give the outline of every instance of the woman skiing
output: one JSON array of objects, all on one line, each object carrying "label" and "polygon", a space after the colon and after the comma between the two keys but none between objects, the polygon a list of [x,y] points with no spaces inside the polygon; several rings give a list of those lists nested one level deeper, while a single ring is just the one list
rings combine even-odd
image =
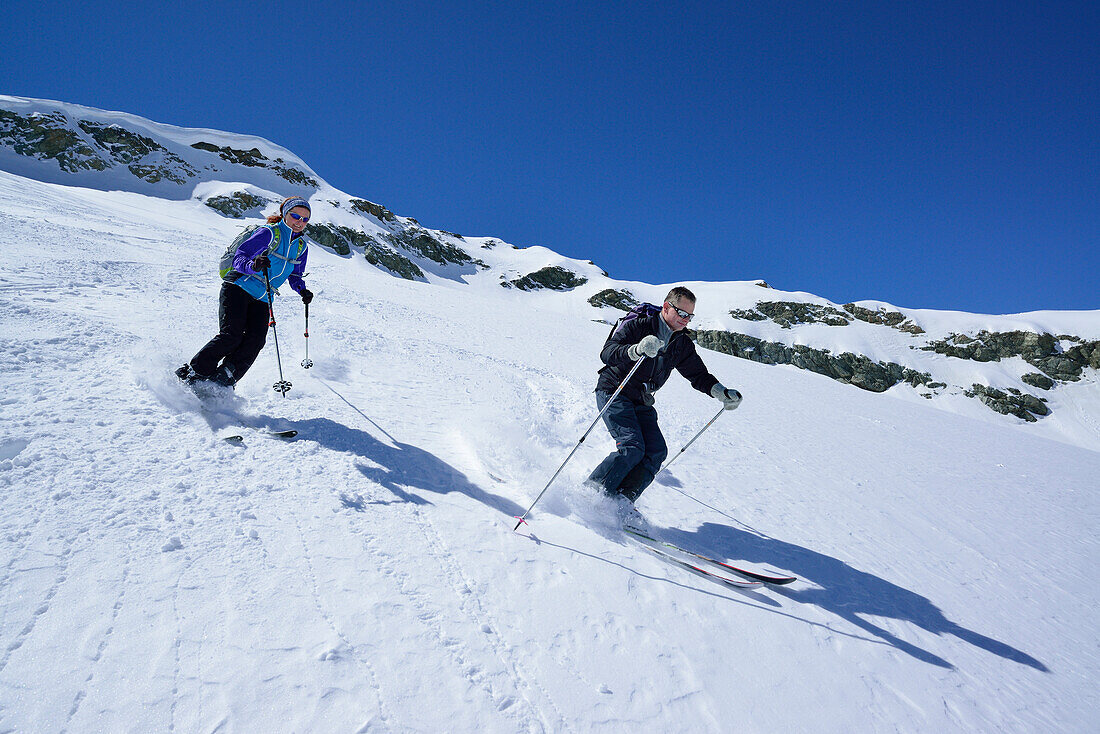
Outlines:
[{"label": "woman skiing", "polygon": [[306,199],[292,196],[282,202],[279,214],[268,216],[266,224],[258,227],[240,244],[225,254],[221,269],[223,281],[219,299],[219,332],[187,363],[174,372],[184,382],[209,381],[231,387],[235,385],[251,366],[265,343],[269,322],[269,295],[286,281],[308,305],[314,296],[302,280],[307,256],[306,238],[302,235],[312,212]]}]

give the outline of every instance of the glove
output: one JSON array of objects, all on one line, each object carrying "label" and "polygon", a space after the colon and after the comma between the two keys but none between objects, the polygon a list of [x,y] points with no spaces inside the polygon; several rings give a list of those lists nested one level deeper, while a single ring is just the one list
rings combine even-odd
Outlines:
[{"label": "glove", "polygon": [[260,254],[253,259],[251,263],[252,269],[257,272],[262,272],[270,267],[270,261],[266,254]]},{"label": "glove", "polygon": [[313,299],[313,294],[309,289],[303,288],[300,292],[301,300],[302,298],[303,303],[307,305],[310,304]]},{"label": "glove", "polygon": [[720,383],[716,383],[714,387],[711,389],[710,394],[715,398],[723,401],[725,410],[734,410],[739,406],[742,400],[741,394],[736,389],[727,389]]},{"label": "glove", "polygon": [[631,360],[636,361],[644,357],[656,357],[662,344],[661,340],[657,337],[653,335],[644,336],[637,344],[631,346],[628,350],[627,355]]}]

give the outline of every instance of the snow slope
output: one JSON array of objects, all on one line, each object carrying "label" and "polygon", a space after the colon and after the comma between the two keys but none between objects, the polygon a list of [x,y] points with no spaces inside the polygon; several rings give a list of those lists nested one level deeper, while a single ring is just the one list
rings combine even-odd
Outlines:
[{"label": "snow slope", "polygon": [[[746,395],[741,409],[723,416],[639,502],[659,534],[676,543],[800,576],[790,588],[734,591],[674,567],[615,535],[609,506],[578,486],[613,444],[598,428],[535,509],[525,535],[510,530],[595,416],[591,391],[606,328],[578,298],[501,289],[494,281],[402,280],[315,248],[310,257],[312,371],[304,371],[300,301],[286,296],[276,303],[284,367],[295,386],[285,399],[270,390],[278,375],[272,341],[237,391],[206,410],[168,375],[216,330],[216,259],[238,226],[199,203],[58,186],[0,173],[4,263],[0,281],[0,731],[715,731],[1087,732],[1100,715],[1096,569],[1100,451],[1010,424],[954,414],[898,392],[875,395],[806,372],[704,353],[711,371]],[[674,377],[658,397],[663,427],[674,452],[712,416],[718,405]],[[1078,387],[1078,429],[1098,431],[1100,390],[1090,375]],[[299,429],[290,443],[259,435],[260,426]],[[243,446],[219,437],[244,430]]]}]

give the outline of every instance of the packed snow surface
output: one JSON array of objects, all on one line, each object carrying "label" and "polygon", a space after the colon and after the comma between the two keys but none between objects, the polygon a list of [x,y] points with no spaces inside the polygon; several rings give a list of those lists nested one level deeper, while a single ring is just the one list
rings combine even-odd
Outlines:
[{"label": "packed snow surface", "polygon": [[[0,283],[0,731],[853,732],[1089,732],[1100,718],[1097,569],[1100,390],[1090,372],[1075,386],[1074,421],[1044,435],[990,413],[988,419],[947,411],[900,390],[877,396],[813,374],[702,352],[713,374],[746,396],[741,409],[723,414],[638,503],[659,537],[705,553],[799,576],[793,585],[736,591],[666,562],[614,530],[614,507],[580,487],[588,471],[614,446],[601,426],[583,444],[517,534],[511,529],[596,416],[592,390],[607,329],[579,299],[501,289],[496,281],[437,277],[414,283],[313,247],[309,262],[311,371],[304,370],[303,308],[291,292],[275,301],[283,368],[294,387],[284,399],[270,388],[279,377],[273,339],[235,393],[200,401],[170,374],[216,331],[217,258],[239,227],[199,203],[58,186],[0,173],[4,263]],[[719,407],[675,375],[657,397],[661,422],[674,456]],[[267,437],[264,428],[297,428],[292,442]]]}]

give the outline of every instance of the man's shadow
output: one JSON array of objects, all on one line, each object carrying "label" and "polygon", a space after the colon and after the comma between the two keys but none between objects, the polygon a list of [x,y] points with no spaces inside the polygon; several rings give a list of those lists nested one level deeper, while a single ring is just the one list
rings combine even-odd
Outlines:
[{"label": "man's shadow", "polygon": [[839,560],[797,545],[752,532],[714,523],[707,523],[695,532],[671,529],[662,530],[661,535],[670,542],[721,556],[726,555],[767,567],[774,566],[792,573],[818,587],[805,589],[773,587],[774,591],[800,603],[813,604],[845,620],[920,660],[953,670],[953,665],[935,654],[902,640],[859,615],[891,618],[908,622],[936,635],[950,634],[1000,657],[1046,672],[1047,666],[1031,656],[1009,645],[963,627],[951,621],[928,599],[876,576],[856,569]]},{"label": "man's shadow", "polygon": [[[392,444],[375,438],[371,433],[344,425],[326,418],[315,418],[292,422],[304,437],[328,449],[355,454],[366,461],[356,463],[356,467],[364,477],[388,490],[400,501],[415,504],[431,504],[413,490],[438,493],[460,492],[510,517],[521,514],[523,509],[507,498],[487,492],[472,482],[459,470],[427,451],[391,438]],[[343,506],[362,511],[364,504],[387,504],[386,502],[365,500],[357,495],[344,491],[339,494]]]}]

